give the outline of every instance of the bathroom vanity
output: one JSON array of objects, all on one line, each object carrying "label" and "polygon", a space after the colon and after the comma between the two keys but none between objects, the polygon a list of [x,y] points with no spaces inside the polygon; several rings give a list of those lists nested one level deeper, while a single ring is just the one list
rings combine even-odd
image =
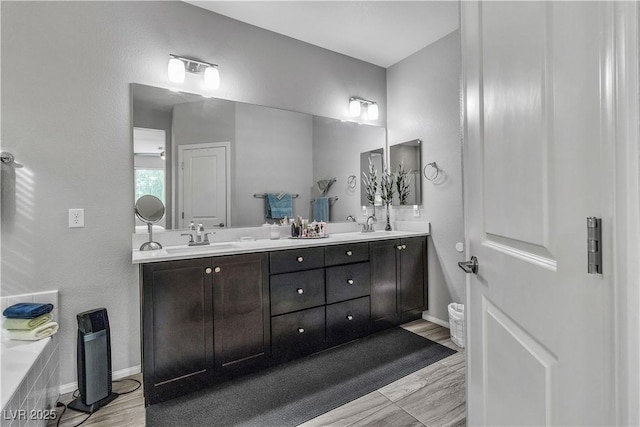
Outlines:
[{"label": "bathroom vanity", "polygon": [[156,403],[232,377],[323,350],[420,317],[427,306],[427,232],[378,232],[369,233],[339,233],[325,239],[288,239],[222,243],[206,248],[166,248],[158,251],[134,252],[132,261],[140,265],[144,388],[146,405]]}]

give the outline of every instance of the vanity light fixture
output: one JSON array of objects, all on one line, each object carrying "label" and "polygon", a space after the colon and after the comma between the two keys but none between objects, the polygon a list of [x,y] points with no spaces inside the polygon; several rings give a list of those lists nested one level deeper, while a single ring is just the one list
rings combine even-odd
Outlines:
[{"label": "vanity light fixture", "polygon": [[194,74],[203,74],[205,87],[212,90],[218,89],[220,85],[220,76],[217,64],[208,63],[192,59],[170,54],[170,59],[168,65],[168,76],[170,81],[176,83],[183,83],[187,72]]},{"label": "vanity light fixture", "polygon": [[362,104],[366,105],[366,110],[364,116],[365,120],[377,120],[379,116],[379,111],[377,103],[375,102],[355,97],[351,97],[349,101],[349,109],[351,117],[359,117],[362,113]]}]

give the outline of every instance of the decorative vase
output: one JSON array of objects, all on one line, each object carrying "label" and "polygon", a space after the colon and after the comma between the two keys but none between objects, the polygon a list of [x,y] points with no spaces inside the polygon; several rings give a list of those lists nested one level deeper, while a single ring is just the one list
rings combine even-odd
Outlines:
[{"label": "decorative vase", "polygon": [[388,204],[386,204],[386,222],[385,231],[391,231],[392,229],[390,223],[390,205]]}]

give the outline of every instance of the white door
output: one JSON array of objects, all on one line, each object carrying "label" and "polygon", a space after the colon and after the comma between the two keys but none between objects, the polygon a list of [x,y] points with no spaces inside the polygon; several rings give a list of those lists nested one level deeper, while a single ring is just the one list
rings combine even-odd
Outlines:
[{"label": "white door", "polygon": [[179,166],[178,189],[179,220],[180,228],[188,228],[191,221],[197,224],[202,223],[207,228],[228,226],[227,221],[229,203],[228,198],[229,173],[228,162],[228,143],[209,143],[207,144],[192,144],[179,146]]},{"label": "white door", "polygon": [[609,185],[612,173],[609,138],[610,72],[610,5],[586,2],[461,2],[465,118],[464,167],[467,256],[477,256],[479,266],[477,274],[467,274],[467,340],[468,425],[612,425],[612,331],[610,306],[612,294],[611,257],[605,256],[604,274],[587,274],[587,217],[601,217],[604,225],[604,248],[611,248],[611,200]]}]

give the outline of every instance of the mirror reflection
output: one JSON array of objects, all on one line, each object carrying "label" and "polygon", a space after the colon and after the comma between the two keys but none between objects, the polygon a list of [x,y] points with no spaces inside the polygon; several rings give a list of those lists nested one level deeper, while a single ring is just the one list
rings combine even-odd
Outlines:
[{"label": "mirror reflection", "polygon": [[[358,216],[361,210],[360,188],[361,184],[360,153],[386,146],[386,133],[383,127],[365,125],[274,108],[200,96],[132,83],[135,194],[153,194],[167,206],[163,227],[180,229],[189,227],[190,222],[201,223],[206,227],[253,226],[276,221],[269,217],[265,205],[268,195],[291,195],[291,212],[294,217],[312,218],[314,199],[323,196],[330,198],[328,221],[344,221],[349,215]],[[333,184],[322,194],[323,184],[335,178]]]},{"label": "mirror reflection", "polygon": [[379,181],[381,174],[384,170],[384,151],[381,147],[377,149],[368,151],[360,154],[360,177],[363,181],[361,188],[361,206],[382,206],[382,199],[379,186]]},{"label": "mirror reflection", "polygon": [[421,140],[417,139],[390,146],[389,148],[390,168],[394,178],[394,192],[392,202],[392,206],[409,205],[421,205]]}]

